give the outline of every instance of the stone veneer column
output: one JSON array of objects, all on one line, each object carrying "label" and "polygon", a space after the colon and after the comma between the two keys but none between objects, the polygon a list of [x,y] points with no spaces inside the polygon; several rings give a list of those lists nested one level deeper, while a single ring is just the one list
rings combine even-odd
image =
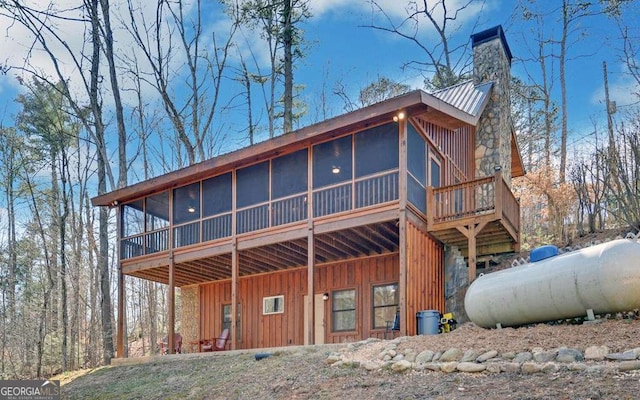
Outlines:
[{"label": "stone veneer column", "polygon": [[191,350],[189,343],[191,341],[197,341],[199,335],[198,331],[199,323],[199,291],[197,286],[192,286],[194,287],[181,288],[181,333],[183,340],[183,344],[182,346],[183,352],[190,352]]},{"label": "stone veneer column", "polygon": [[476,178],[494,175],[497,165],[501,168],[505,180],[510,184],[511,178],[511,126],[510,79],[511,53],[500,25],[472,35],[474,74],[474,82],[478,84],[488,82],[493,82],[489,100],[477,127],[475,155]]}]

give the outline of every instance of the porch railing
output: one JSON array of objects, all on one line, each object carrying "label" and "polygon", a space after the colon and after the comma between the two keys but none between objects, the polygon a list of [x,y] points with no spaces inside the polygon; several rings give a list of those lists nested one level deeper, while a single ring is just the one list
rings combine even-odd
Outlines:
[{"label": "porch railing", "polygon": [[438,188],[430,189],[428,193],[428,214],[433,224],[451,221],[464,218],[493,213],[497,214],[500,218],[505,217],[517,230],[519,226],[519,203],[502,177],[501,172],[497,172],[494,176],[487,177]]}]

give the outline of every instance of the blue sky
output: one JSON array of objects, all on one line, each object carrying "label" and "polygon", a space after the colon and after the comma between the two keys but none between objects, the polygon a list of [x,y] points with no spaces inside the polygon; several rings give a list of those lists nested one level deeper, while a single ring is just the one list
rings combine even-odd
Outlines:
[{"label": "blue sky", "polygon": [[[356,99],[358,90],[382,75],[410,85],[415,88],[421,88],[423,78],[418,71],[400,68],[405,62],[423,59],[421,51],[408,41],[388,33],[374,30],[362,26],[382,22],[373,15],[371,5],[365,0],[311,0],[312,18],[304,25],[305,37],[310,44],[305,57],[298,65],[295,74],[296,84],[304,85],[303,98],[309,109],[306,119],[301,120],[303,125],[313,122],[317,113],[316,103],[323,86],[330,96],[329,110],[332,116],[343,112],[343,102],[331,93],[337,82],[342,82],[352,98]],[[568,70],[569,126],[572,137],[570,143],[581,143],[580,137],[593,131],[591,119],[603,120],[604,115],[602,80],[602,60],[609,63],[611,95],[621,107],[636,100],[630,94],[635,90],[623,72],[618,53],[617,27],[605,17],[599,16],[583,20],[580,24],[586,35],[570,46],[570,57],[581,57],[569,62]],[[518,6],[519,0],[487,0],[481,7],[477,6],[460,14],[452,42],[465,43],[474,29],[478,31],[499,24],[503,26],[514,57],[513,74],[526,79],[525,65],[517,59],[529,57],[527,46],[532,47],[531,26],[522,21]],[[9,22],[2,19],[0,32],[7,33],[0,37],[0,44],[8,64],[19,64],[29,43],[28,36],[15,27],[9,28]],[[8,75],[0,76],[0,119],[4,126],[10,126],[17,111],[14,99],[20,89],[13,70]],[[404,3],[396,0],[379,0],[392,19],[399,20],[404,16]],[[72,45],[80,46],[81,32],[71,26],[64,26],[63,30]],[[216,31],[225,26],[224,19],[209,9],[211,16],[207,28]],[[32,63],[45,71],[50,71],[50,63],[38,52],[32,54]],[[122,32],[116,32],[117,51],[125,51],[132,46]],[[638,12],[628,7],[625,18],[628,25],[638,27]],[[433,32],[423,23],[420,33],[425,43],[436,43]],[[545,28],[559,34],[560,27],[554,22],[557,18],[548,16]],[[241,120],[239,110],[231,110],[225,118]],[[225,87],[228,98],[237,93],[237,86],[229,85]],[[255,36],[248,33],[249,40],[259,51],[261,47]],[[123,11],[117,0],[112,2],[112,9],[117,13]],[[547,7],[557,2],[539,1],[537,7]],[[448,1],[451,9],[462,0]],[[534,71],[538,66],[528,62],[528,70]],[[229,146],[238,146],[243,141],[235,140]],[[559,86],[556,82],[556,98],[559,102]],[[78,3],[71,0],[63,0],[55,3]],[[151,98],[155,95],[148,90],[147,95]]]}]

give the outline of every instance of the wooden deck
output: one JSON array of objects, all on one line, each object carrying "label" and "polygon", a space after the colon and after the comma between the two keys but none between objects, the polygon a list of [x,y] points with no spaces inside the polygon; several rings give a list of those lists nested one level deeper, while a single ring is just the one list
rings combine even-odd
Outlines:
[{"label": "wooden deck", "polygon": [[495,175],[449,186],[434,189],[429,188],[427,195],[428,208],[429,212],[427,226],[428,231],[445,244],[458,247],[463,255],[469,258],[470,269],[469,274],[470,280],[475,279],[475,265],[477,257],[487,255],[515,251],[519,251],[520,219],[520,207],[519,203],[504,180],[499,170]]}]

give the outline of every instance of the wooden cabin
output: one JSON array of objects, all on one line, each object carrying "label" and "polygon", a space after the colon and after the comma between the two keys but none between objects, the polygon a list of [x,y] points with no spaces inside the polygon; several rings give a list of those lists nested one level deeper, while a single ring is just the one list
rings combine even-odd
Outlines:
[{"label": "wooden cabin", "polygon": [[239,349],[351,341],[383,336],[398,312],[400,336],[417,334],[416,312],[423,310],[445,311],[445,253],[456,251],[467,259],[469,281],[475,277],[476,257],[515,250],[519,244],[519,205],[510,188],[511,177],[524,174],[509,115],[509,84],[511,55],[500,26],[472,36],[474,55],[474,80],[431,94],[418,90],[92,199],[94,205],[117,208],[118,216],[119,283],[118,356],[123,355],[124,275],[168,284],[169,340],[173,342],[175,287],[181,288],[182,317],[180,332],[185,343],[217,337],[225,327],[231,331],[231,348]]}]

